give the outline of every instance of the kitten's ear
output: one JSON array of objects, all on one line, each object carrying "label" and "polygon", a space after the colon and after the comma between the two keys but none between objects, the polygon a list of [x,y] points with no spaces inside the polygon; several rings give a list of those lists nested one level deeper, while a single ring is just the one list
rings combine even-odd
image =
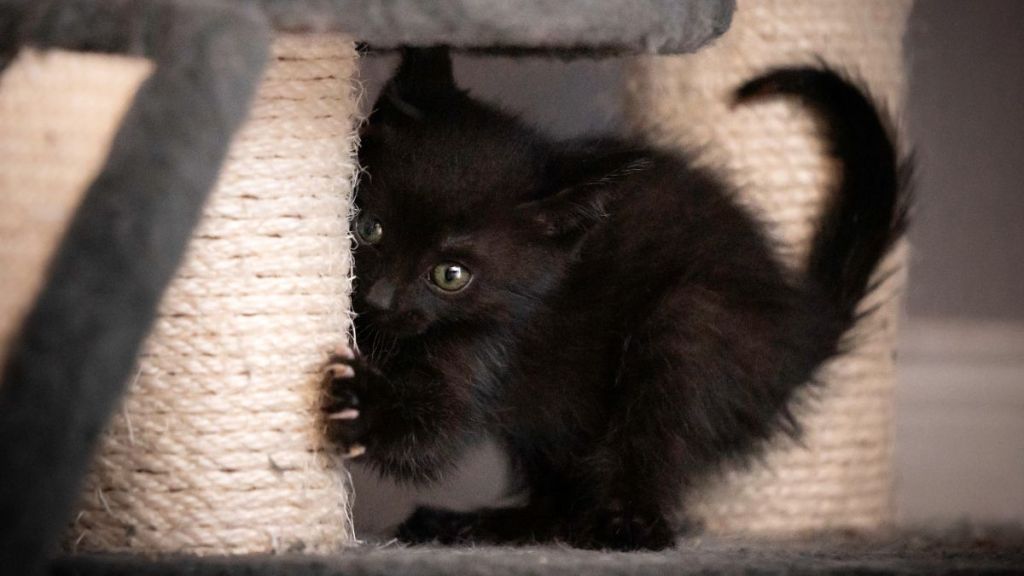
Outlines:
[{"label": "kitten's ear", "polygon": [[566,171],[558,178],[562,183],[555,194],[519,205],[518,211],[538,227],[542,235],[554,239],[573,242],[607,218],[614,202],[621,194],[628,193],[631,176],[645,170],[651,166],[651,160],[647,157],[630,152],[594,156],[578,163],[572,163],[572,168]]},{"label": "kitten's ear", "polygon": [[[396,113],[400,116],[420,120],[433,109],[450,102],[463,94],[455,84],[448,47],[433,47],[431,48],[403,48],[402,59],[395,74],[384,88],[375,106],[374,114],[386,115]],[[371,114],[371,122],[375,118]]]},{"label": "kitten's ear", "polygon": [[398,95],[407,100],[413,102],[450,96],[459,93],[454,80],[451,58],[447,47],[433,47],[429,48],[403,48],[401,62],[391,82]]},{"label": "kitten's ear", "polygon": [[538,229],[543,236],[554,239],[572,241],[580,237],[607,217],[607,205],[612,195],[612,191],[604,187],[582,185],[563,189],[551,196],[524,204],[519,207],[520,212]]}]

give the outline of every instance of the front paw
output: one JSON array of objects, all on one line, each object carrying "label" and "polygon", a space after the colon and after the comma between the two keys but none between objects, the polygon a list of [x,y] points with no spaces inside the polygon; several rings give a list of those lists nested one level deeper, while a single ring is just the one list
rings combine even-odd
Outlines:
[{"label": "front paw", "polygon": [[343,458],[356,458],[365,454],[372,438],[371,427],[375,418],[372,394],[374,380],[379,378],[379,373],[362,357],[346,345],[338,345],[325,370],[326,396],[322,406],[328,439],[340,448]]}]

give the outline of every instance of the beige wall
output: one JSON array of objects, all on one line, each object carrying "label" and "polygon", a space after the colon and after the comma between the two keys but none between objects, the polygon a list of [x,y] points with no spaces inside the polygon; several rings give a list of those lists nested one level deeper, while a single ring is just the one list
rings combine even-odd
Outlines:
[{"label": "beige wall", "polygon": [[907,42],[911,94],[908,117],[919,159],[919,200],[911,235],[916,247],[909,298],[909,312],[913,317],[949,316],[1024,321],[1024,3],[1017,0],[919,0],[911,19]]}]

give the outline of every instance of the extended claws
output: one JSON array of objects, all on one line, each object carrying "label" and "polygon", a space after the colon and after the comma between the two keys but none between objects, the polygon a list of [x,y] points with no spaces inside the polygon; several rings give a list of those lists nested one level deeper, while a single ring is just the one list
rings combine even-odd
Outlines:
[{"label": "extended claws", "polygon": [[334,379],[351,378],[355,376],[355,372],[351,365],[339,363],[334,363],[326,366],[325,372],[329,373]]},{"label": "extended claws", "polygon": [[329,414],[325,417],[329,420],[356,420],[359,416],[359,410],[352,408],[348,408],[340,411]]},{"label": "extended claws", "polygon": [[346,459],[358,458],[366,453],[367,449],[361,439],[366,433],[367,420],[365,412],[366,407],[361,404],[362,389],[364,385],[365,365],[352,348],[346,344],[341,344],[335,347],[324,373],[329,382],[324,383],[328,386],[322,410],[323,417],[328,424],[327,431],[332,441],[340,448],[341,458]]},{"label": "extended claws", "polygon": [[354,444],[349,447],[347,452],[342,455],[342,459],[352,459],[361,456],[366,453],[366,447],[361,444]]},{"label": "extended claws", "polygon": [[348,345],[343,343],[338,345],[334,350],[334,355],[341,358],[348,360],[352,360],[356,358],[354,350]]}]

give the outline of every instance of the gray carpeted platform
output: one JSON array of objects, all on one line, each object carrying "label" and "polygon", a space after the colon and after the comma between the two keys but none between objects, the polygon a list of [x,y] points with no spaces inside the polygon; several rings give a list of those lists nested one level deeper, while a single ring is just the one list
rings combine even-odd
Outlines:
[{"label": "gray carpeted platform", "polygon": [[404,548],[398,545],[365,545],[330,558],[290,555],[200,559],[179,557],[145,558],[122,556],[85,556],[60,559],[51,574],[63,576],[162,576],[179,575],[202,576],[288,576],[395,575],[426,576],[456,574],[471,576],[577,575],[812,574],[1024,574],[1024,530],[1018,526],[977,529],[966,525],[939,531],[906,531],[865,535],[848,532],[822,534],[798,540],[767,540],[705,537],[682,540],[676,550],[656,553],[606,553],[555,547],[502,548],[498,547],[453,548],[433,547]]},{"label": "gray carpeted platform", "polygon": [[404,45],[428,45],[443,44],[471,49],[502,50],[661,53],[693,52],[729,28],[736,0],[535,0],[510,2],[505,0],[392,0],[367,3],[359,0],[258,0],[276,29],[285,31],[334,30],[346,32],[375,47],[388,48]]}]

